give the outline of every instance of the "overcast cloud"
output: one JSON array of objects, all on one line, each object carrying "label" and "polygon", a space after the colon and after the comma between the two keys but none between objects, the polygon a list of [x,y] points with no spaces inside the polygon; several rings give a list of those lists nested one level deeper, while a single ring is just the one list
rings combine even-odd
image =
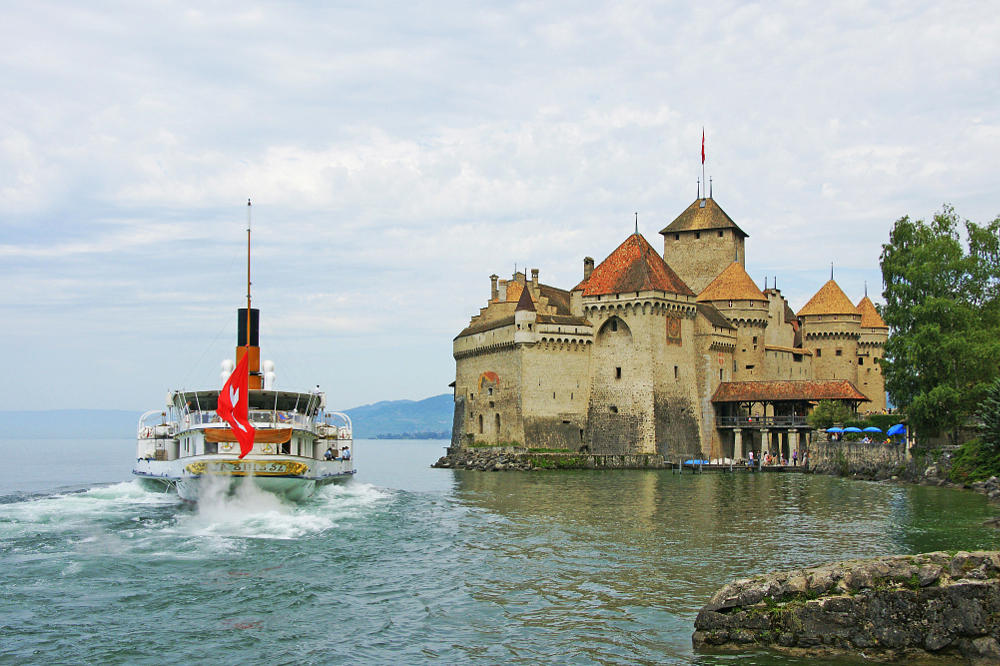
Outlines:
[{"label": "overcast cloud", "polygon": [[262,309],[262,355],[276,361],[279,387],[326,389],[332,408],[443,393],[455,375],[450,342],[488,298],[490,273],[508,277],[516,265],[540,268],[542,282],[569,289],[580,280],[584,255],[601,260],[631,232],[638,211],[640,232],[661,248],[660,231],[696,197],[702,125],[716,200],[748,234],[747,269],[759,283],[773,275],[796,310],[823,284],[834,261],[837,280],[853,300],[881,292],[878,256],[893,221],[903,215],[928,218],[947,201],[964,217],[983,223],[1000,213],[996,186],[1000,136],[1000,17],[989,3],[501,3],[90,3],[43,2],[0,3],[0,272],[6,378],[0,389],[3,409],[158,408],[167,389],[218,386],[219,361],[234,354],[236,309],[245,300],[245,200],[254,200],[254,305]]}]

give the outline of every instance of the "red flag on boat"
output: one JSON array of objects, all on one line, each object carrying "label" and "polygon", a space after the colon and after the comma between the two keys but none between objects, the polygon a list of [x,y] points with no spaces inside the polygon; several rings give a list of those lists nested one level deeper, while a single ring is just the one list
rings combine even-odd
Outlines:
[{"label": "red flag on boat", "polygon": [[703,165],[705,162],[705,136],[704,127],[703,130],[702,142],[701,151],[701,159]]},{"label": "red flag on boat", "polygon": [[217,414],[230,425],[240,445],[241,450],[240,459],[247,455],[253,448],[255,430],[250,424],[248,417],[248,362],[249,354],[244,354],[242,358],[231,375],[222,388],[218,399]]}]

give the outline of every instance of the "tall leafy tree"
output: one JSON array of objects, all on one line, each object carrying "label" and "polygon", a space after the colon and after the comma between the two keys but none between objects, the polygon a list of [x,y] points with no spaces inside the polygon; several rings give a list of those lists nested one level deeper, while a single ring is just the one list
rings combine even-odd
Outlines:
[{"label": "tall leafy tree", "polygon": [[920,433],[946,432],[955,440],[959,427],[976,411],[991,383],[1000,373],[1000,216],[985,226],[964,221],[965,244],[959,233],[960,222],[952,207],[946,206],[929,222],[904,217],[897,220],[881,255],[885,304],[881,314],[891,330],[883,362],[887,390],[895,403],[905,411],[912,426]]}]

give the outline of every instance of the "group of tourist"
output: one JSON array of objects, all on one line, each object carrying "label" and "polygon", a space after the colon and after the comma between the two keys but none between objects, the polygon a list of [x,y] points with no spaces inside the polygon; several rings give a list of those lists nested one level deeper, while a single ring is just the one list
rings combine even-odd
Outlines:
[{"label": "group of tourist", "polygon": [[[791,461],[787,458],[779,454],[773,454],[766,450],[760,458],[755,459],[754,452],[750,451],[746,463],[748,468],[753,468],[759,465],[762,466],[798,466],[799,462],[799,450],[793,450],[791,454]],[[808,467],[808,453],[803,450],[801,458],[802,465]]]}]

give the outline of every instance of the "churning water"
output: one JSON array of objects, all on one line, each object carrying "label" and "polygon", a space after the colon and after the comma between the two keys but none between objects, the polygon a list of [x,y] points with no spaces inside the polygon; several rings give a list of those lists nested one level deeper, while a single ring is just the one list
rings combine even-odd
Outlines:
[{"label": "churning water", "polygon": [[[845,558],[944,549],[999,548],[1000,536],[980,524],[993,514],[980,495],[944,489],[897,486],[791,474],[674,475],[668,471],[485,473],[428,469],[441,452],[441,442],[357,442],[358,476],[350,484],[327,487],[303,504],[289,504],[249,487],[233,496],[186,506],[173,494],[148,493],[127,479],[132,442],[30,442],[0,441],[8,466],[0,481],[0,661],[48,663],[462,663],[735,663],[736,656],[693,654],[690,644],[694,616],[715,589],[734,577]],[[799,663],[794,659],[762,652],[738,658],[741,663]]]}]

